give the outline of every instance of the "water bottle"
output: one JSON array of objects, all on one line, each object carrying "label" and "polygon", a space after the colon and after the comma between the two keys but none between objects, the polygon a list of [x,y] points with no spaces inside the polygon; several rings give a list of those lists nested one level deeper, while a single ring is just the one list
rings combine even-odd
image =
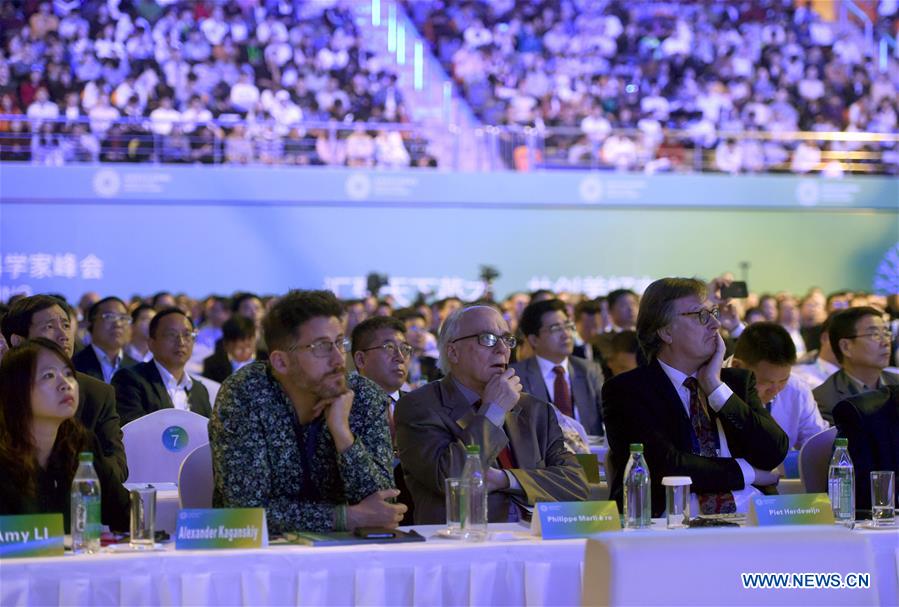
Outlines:
[{"label": "water bottle", "polygon": [[463,539],[476,542],[486,540],[488,532],[488,495],[485,472],[481,463],[479,445],[469,445],[466,449],[466,458],[462,474],[463,488],[461,523]]},{"label": "water bottle", "polygon": [[643,445],[639,443],[630,444],[630,457],[624,471],[623,499],[625,527],[634,529],[647,528],[651,526],[651,497],[650,476],[647,464],[643,456]]},{"label": "water bottle", "polygon": [[848,438],[837,438],[835,442],[835,450],[829,466],[828,483],[828,492],[836,523],[852,527],[855,519],[855,489],[854,468],[848,450]]},{"label": "water bottle", "polygon": [[70,501],[71,511],[71,530],[73,550],[76,553],[94,553],[99,551],[100,547],[101,523],[101,488],[99,479],[93,466],[93,454],[89,452],[81,452],[79,456],[79,465],[72,484]]}]

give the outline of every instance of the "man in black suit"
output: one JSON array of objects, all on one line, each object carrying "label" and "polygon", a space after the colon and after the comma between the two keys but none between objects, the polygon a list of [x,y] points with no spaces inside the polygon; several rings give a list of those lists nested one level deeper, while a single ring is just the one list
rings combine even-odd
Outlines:
[{"label": "man in black suit", "polygon": [[[438,366],[436,357],[429,354],[436,351],[436,344],[433,336],[427,331],[427,321],[424,315],[414,308],[404,308],[394,312],[393,316],[404,323],[405,327],[404,333],[414,351],[408,362],[409,371],[407,381],[412,389],[419,387],[431,381],[438,380],[444,376]],[[429,341],[434,345],[429,349]]]},{"label": "man in black suit", "polygon": [[575,343],[572,355],[602,364],[600,352],[593,344],[597,337],[602,333],[606,323],[603,311],[603,304],[597,300],[586,300],[577,304],[575,308],[575,324],[577,328],[577,333],[575,337]]},{"label": "man in black suit", "polygon": [[149,346],[154,358],[150,361],[119,371],[113,378],[112,384],[115,390],[122,425],[163,408],[175,408],[191,411],[210,418],[211,408],[207,389],[201,382],[193,380],[185,370],[185,366],[190,358],[197,333],[189,317],[179,308],[169,308],[159,312],[150,322],[149,333]]},{"label": "man in black suit", "polygon": [[[66,302],[47,295],[37,295],[20,299],[13,304],[2,322],[2,334],[11,346],[19,345],[26,339],[43,337],[55,342],[71,357],[74,347],[77,323],[74,319],[75,312]],[[124,483],[128,472],[114,390],[110,386],[81,372],[77,372],[76,377],[79,387],[79,402],[75,416],[96,438],[103,453],[113,461],[116,479]]]},{"label": "man in black suit", "polygon": [[203,376],[221,383],[228,377],[242,367],[254,361],[256,352],[256,326],[254,321],[242,316],[234,315],[222,324],[222,333],[221,348],[216,349],[214,353],[203,361]]},{"label": "man in black suit", "polygon": [[123,349],[130,339],[130,327],[132,320],[126,305],[120,298],[112,296],[104,298],[92,305],[88,312],[88,330],[91,336],[91,343],[71,358],[76,370],[109,384],[112,377],[118,369],[134,366],[138,362],[125,353]]},{"label": "man in black suit", "polygon": [[[408,374],[408,365],[414,350],[406,338],[406,325],[396,318],[385,316],[372,316],[353,327],[351,338],[351,352],[355,366],[359,374],[375,382],[389,397],[387,419],[394,448],[396,448],[396,428],[394,417],[396,403],[409,390],[402,390]],[[406,484],[403,471],[396,457],[394,468],[394,479],[400,494],[397,499],[408,508],[400,524],[413,524],[414,503]]]},{"label": "man in black suit", "polygon": [[650,364],[611,378],[603,388],[604,415],[612,462],[611,496],[621,505],[623,477],[631,443],[643,443],[652,482],[652,514],[659,517],[665,508],[665,496],[661,481],[664,476],[691,476],[692,491],[697,494],[701,513],[732,512],[749,500],[750,485],[769,487],[777,483],[778,476],[770,471],[786,457],[788,438],[759,401],[750,371],[722,368],[725,346],[719,333],[718,308],[709,306],[706,284],[694,279],[666,278],[656,281],[648,287],[641,301],[637,323],[638,340]]},{"label": "man in black suit", "polygon": [[899,477],[899,385],[886,385],[877,390],[861,393],[841,401],[833,408],[833,416],[840,436],[848,438],[850,455],[855,468],[856,488],[856,507],[860,509],[871,509],[870,480],[870,471],[875,470],[893,470]]},{"label": "man in black suit", "polygon": [[521,381],[523,390],[538,398],[552,403],[564,414],[577,420],[590,435],[602,435],[602,391],[603,377],[601,368],[595,363],[571,355],[574,345],[575,324],[568,319],[566,304],[557,298],[529,304],[524,310],[519,321],[519,327],[536,355],[512,364]]}]

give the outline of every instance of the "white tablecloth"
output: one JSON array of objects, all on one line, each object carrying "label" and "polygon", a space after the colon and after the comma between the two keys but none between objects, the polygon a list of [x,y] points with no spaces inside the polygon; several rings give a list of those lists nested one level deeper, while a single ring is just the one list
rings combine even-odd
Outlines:
[{"label": "white tablecloth", "polygon": [[[896,605],[899,594],[899,531],[853,531],[832,527],[751,528],[668,531],[659,520],[651,531],[600,534],[585,551],[586,540],[542,541],[526,537],[526,530],[515,524],[490,526],[503,534],[492,541],[476,545],[436,539],[420,544],[325,547],[272,546],[265,550],[183,551],[107,554],[7,560],[0,562],[0,606],[62,605],[580,605],[583,570],[586,603],[637,604],[867,604]],[[742,589],[739,572],[869,572],[876,594],[847,591],[752,591]],[[416,527],[424,536],[430,536],[438,527]]]},{"label": "white tablecloth", "polygon": [[[4,561],[0,567],[0,606],[48,605],[294,605],[577,605],[580,601],[584,540],[542,541],[532,539],[469,544],[451,540],[435,540],[419,544],[356,546],[326,548],[272,546],[264,550],[193,551],[86,555]],[[528,532],[518,525],[491,526],[507,530],[506,537],[523,536]],[[418,527],[426,537],[439,527]]]}]

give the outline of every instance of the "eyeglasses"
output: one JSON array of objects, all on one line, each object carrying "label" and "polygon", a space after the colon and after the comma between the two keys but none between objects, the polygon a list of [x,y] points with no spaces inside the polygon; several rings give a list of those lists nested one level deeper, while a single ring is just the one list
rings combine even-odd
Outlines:
[{"label": "eyeglasses", "polygon": [[508,334],[500,336],[489,332],[483,332],[485,333],[473,334],[457,338],[451,341],[450,343],[454,343],[463,340],[473,338],[477,338],[479,344],[484,347],[490,348],[495,347],[498,342],[502,341],[507,348],[514,349],[517,344],[517,339],[513,336]]},{"label": "eyeglasses", "polygon": [[174,343],[181,343],[179,342],[192,343],[195,341],[198,334],[195,330],[188,332],[166,332],[161,335],[161,339]]},{"label": "eyeglasses", "polygon": [[707,325],[711,316],[718,320],[720,316],[719,308],[716,306],[710,309],[704,308],[698,311],[681,313],[680,316],[697,316],[698,320],[701,325]]},{"label": "eyeglasses", "polygon": [[344,354],[351,348],[351,341],[348,337],[340,338],[335,341],[321,340],[308,345],[302,346],[295,344],[286,350],[288,353],[297,350],[310,350],[314,357],[319,358],[328,358],[331,354],[332,348],[336,348],[339,353]]},{"label": "eyeglasses", "polygon": [[102,313],[101,318],[106,322],[112,324],[123,324],[128,325],[132,324],[132,319],[130,315],[125,314],[107,313]]},{"label": "eyeglasses", "polygon": [[569,321],[564,323],[557,323],[544,328],[551,334],[557,334],[562,332],[571,333],[575,331],[576,327],[575,323]]},{"label": "eyeglasses", "polygon": [[885,328],[873,331],[869,333],[850,335],[846,338],[869,338],[878,341],[885,341],[889,342],[892,338],[892,334],[890,328]]},{"label": "eyeglasses", "polygon": [[399,352],[405,360],[406,359],[410,358],[413,352],[413,347],[407,343],[403,343],[398,345],[392,342],[388,342],[381,345],[358,350],[364,352],[380,349],[384,350],[389,357],[392,358]]}]

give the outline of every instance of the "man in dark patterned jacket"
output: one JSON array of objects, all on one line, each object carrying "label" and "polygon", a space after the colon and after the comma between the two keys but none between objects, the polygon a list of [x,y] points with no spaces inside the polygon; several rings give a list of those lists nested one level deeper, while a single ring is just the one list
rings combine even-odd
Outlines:
[{"label": "man in dark patterned jacket", "polygon": [[324,291],[292,291],[278,302],[267,315],[262,326],[270,354],[269,361],[250,364],[228,378],[219,393],[209,427],[215,480],[213,502],[216,507],[265,507],[270,533],[299,530],[314,531],[341,531],[363,526],[396,527],[407,507],[392,502],[399,493],[393,486],[393,453],[386,415],[388,398],[374,383],[361,376],[346,377],[345,355],[350,345],[340,321],[341,306],[332,293]]}]

